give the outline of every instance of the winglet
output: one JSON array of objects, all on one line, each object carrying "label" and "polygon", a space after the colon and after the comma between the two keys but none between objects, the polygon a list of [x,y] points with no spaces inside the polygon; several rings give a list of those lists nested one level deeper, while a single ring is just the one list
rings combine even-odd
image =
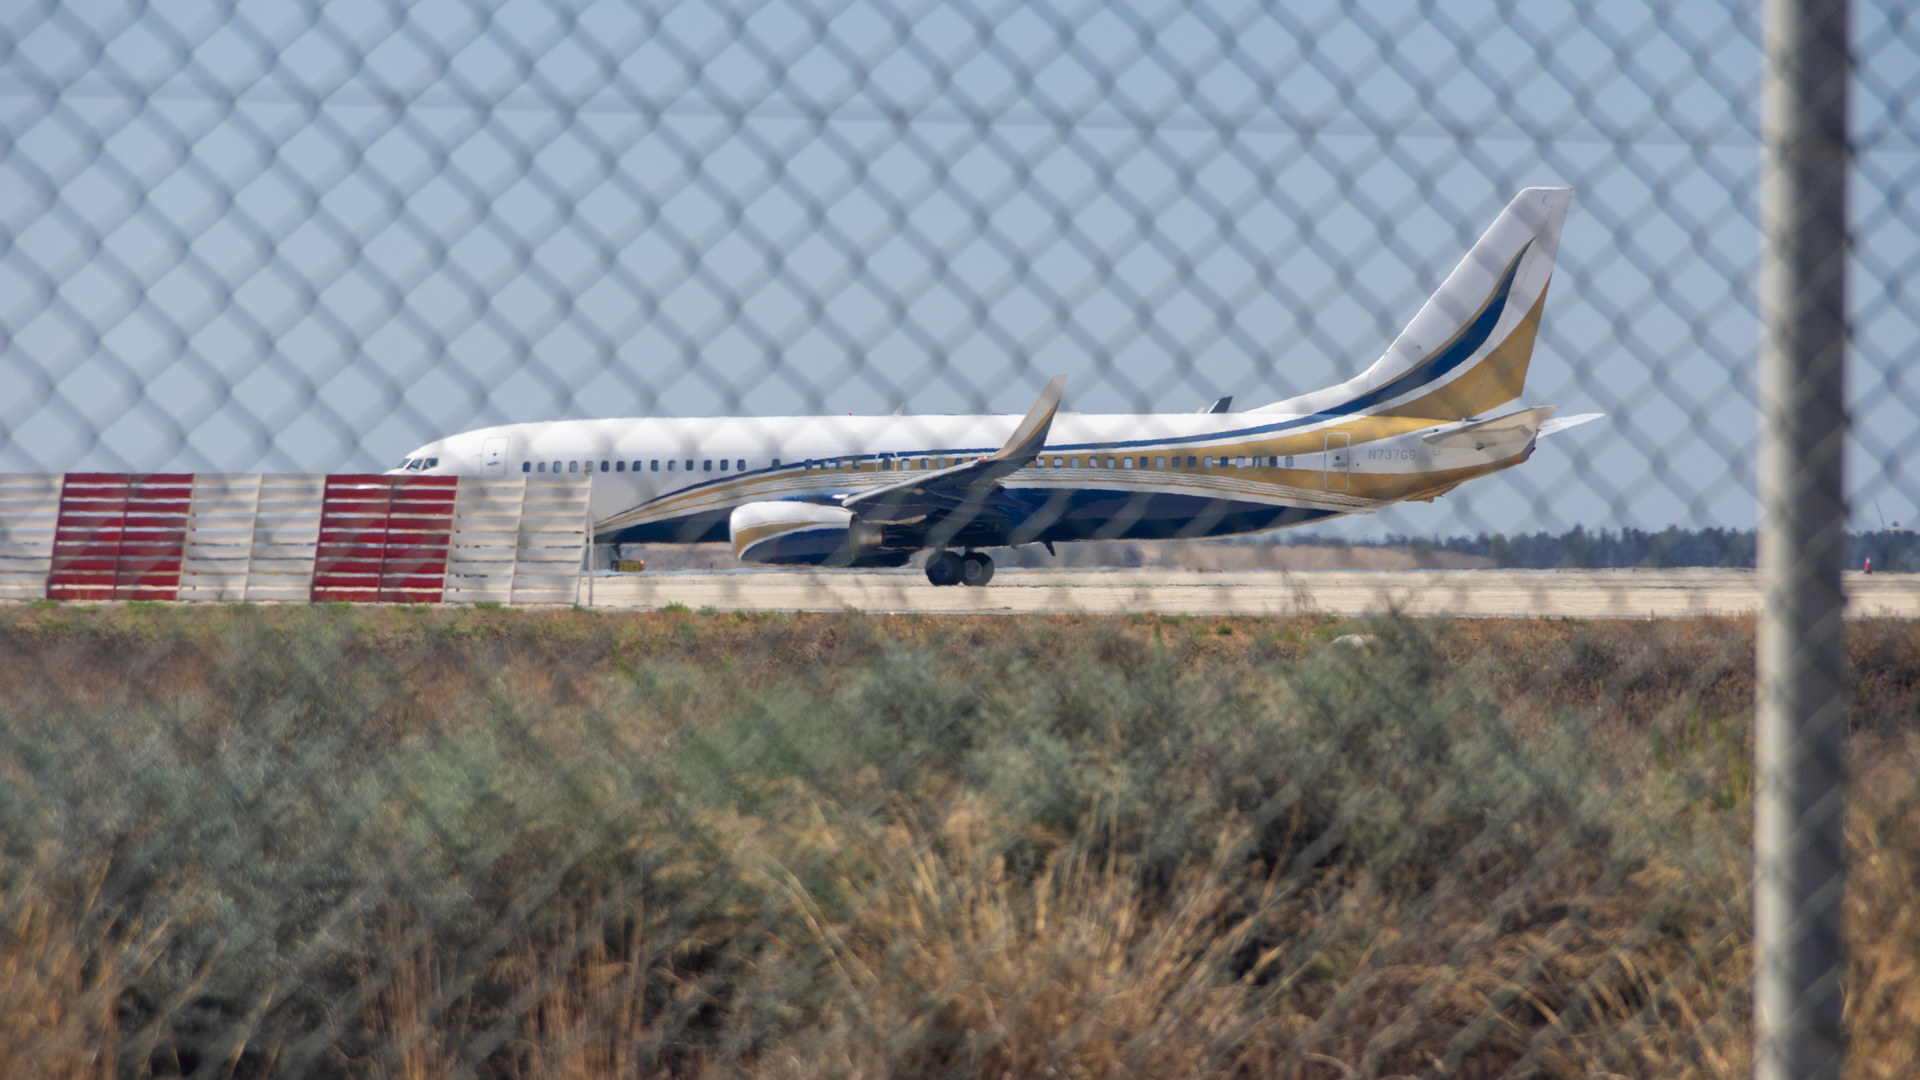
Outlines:
[{"label": "winglet", "polygon": [[1061,374],[1049,381],[1028,413],[1001,449],[987,458],[994,461],[1018,461],[1023,465],[1037,457],[1045,443],[1052,420],[1060,404],[1067,376]]}]

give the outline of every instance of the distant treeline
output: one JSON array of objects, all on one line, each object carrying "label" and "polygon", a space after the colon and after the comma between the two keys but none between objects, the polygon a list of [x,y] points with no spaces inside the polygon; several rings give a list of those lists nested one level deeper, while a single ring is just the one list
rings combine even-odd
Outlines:
[{"label": "distant treeline", "polygon": [[[1393,535],[1376,540],[1348,541],[1356,546],[1402,548],[1417,551],[1442,551],[1488,558],[1498,567],[1525,569],[1657,567],[1753,567],[1756,559],[1756,531],[1720,528],[1688,529],[1671,527],[1655,533],[1634,528],[1587,530],[1578,525],[1558,535],[1542,532],[1510,536],[1499,534],[1453,537],[1439,540]],[[1875,571],[1920,572],[1920,532],[1883,530],[1847,535],[1845,568],[1859,570],[1870,556]],[[1288,537],[1287,542],[1305,544],[1338,544],[1342,541]]]}]

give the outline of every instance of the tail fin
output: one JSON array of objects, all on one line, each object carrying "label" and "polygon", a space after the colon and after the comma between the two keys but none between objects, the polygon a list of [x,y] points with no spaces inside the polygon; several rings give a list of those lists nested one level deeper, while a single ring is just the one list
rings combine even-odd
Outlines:
[{"label": "tail fin", "polygon": [[1519,397],[1523,387],[1572,191],[1564,188],[1528,188],[1516,196],[1377,362],[1349,382],[1252,410],[1303,415],[1383,415],[1454,420],[1483,415]]}]

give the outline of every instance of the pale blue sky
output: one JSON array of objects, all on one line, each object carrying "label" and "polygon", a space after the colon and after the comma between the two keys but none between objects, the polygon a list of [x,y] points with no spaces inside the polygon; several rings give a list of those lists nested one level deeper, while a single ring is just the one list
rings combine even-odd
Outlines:
[{"label": "pale blue sky", "polygon": [[[1050,375],[1069,374],[1068,407],[1084,411],[1187,410],[1228,392],[1247,407],[1345,378],[1372,360],[1518,187],[1551,182],[1578,189],[1526,401],[1610,415],[1549,443],[1525,467],[1350,528],[1435,534],[1621,524],[1752,524],[1757,29],[1747,4],[1388,3],[979,5],[426,3],[403,7],[358,3],[11,5],[0,17],[0,469],[332,470],[378,468],[431,437],[486,424],[587,415],[1022,410]],[[1857,9],[1855,363],[1857,523],[1920,517],[1911,455],[1920,447],[1920,387],[1915,384],[1920,218],[1905,194],[1920,185],[1920,32],[1898,0]]]}]

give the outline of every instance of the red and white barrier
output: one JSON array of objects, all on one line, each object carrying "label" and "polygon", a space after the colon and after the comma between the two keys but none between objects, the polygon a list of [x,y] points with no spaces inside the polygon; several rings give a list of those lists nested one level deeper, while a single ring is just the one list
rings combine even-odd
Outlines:
[{"label": "red and white barrier", "polygon": [[68,474],[63,476],[0,476],[0,597],[81,600],[277,601],[570,603],[575,600],[589,532],[590,477],[329,475]]},{"label": "red and white barrier", "polygon": [[177,595],[184,551],[193,477],[186,474],[67,474],[61,491],[46,598],[64,600],[173,600]]}]

